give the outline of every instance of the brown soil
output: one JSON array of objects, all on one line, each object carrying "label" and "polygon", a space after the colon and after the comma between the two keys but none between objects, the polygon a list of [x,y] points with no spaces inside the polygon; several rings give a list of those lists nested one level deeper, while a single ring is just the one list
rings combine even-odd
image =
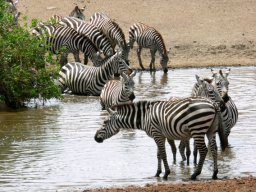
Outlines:
[{"label": "brown soil", "polygon": [[[170,59],[169,67],[189,67],[235,65],[255,65],[256,53],[256,27],[255,23],[256,13],[256,1],[246,0],[224,1],[202,0],[191,0],[187,1],[181,0],[128,0],[130,1],[104,0],[91,1],[77,0],[20,0],[18,7],[23,16],[27,16],[29,21],[34,18],[44,21],[48,19],[54,14],[65,16],[69,14],[76,4],[82,7],[86,5],[85,13],[87,21],[93,13],[98,11],[106,13],[118,23],[123,30],[128,41],[128,30],[131,25],[136,22],[142,22],[157,29],[162,35],[167,48],[171,50],[169,55]],[[132,187],[116,189],[101,189],[92,191],[132,191],[136,192],[145,191],[149,192],[162,191],[185,191],[238,192],[251,192],[256,191],[256,178],[252,177],[227,180],[184,182],[175,185],[169,182],[153,185],[148,185],[144,187]],[[139,68],[135,50],[132,50],[130,56],[131,66],[134,68]],[[144,50],[142,57],[145,67],[147,67],[150,60],[150,55],[148,50]]]}]

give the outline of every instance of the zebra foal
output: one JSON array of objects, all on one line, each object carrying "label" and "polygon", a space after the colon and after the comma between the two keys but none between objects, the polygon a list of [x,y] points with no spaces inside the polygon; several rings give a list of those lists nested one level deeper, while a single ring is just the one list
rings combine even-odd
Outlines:
[{"label": "zebra foal", "polygon": [[100,67],[88,66],[84,65],[80,63],[68,63],[62,67],[59,73],[60,77],[59,80],[60,86],[64,91],[67,87],[74,94],[85,95],[100,96],[101,91],[108,80],[112,79],[114,73],[118,73],[127,72],[129,68],[126,62],[121,57],[122,53],[118,52],[116,54],[109,58],[104,61]]},{"label": "zebra foal", "polygon": [[103,127],[96,132],[95,137],[96,142],[102,143],[105,140],[118,133],[120,129],[140,129],[145,131],[149,136],[153,138],[157,146],[157,156],[158,162],[157,171],[155,176],[159,177],[161,172],[161,161],[163,161],[165,169],[164,179],[167,179],[170,172],[165,149],[165,139],[178,140],[187,140],[192,137],[195,141],[200,153],[200,159],[197,168],[191,176],[191,179],[195,179],[201,173],[205,158],[208,151],[204,140],[205,134],[209,141],[214,163],[214,169],[212,177],[213,179],[217,178],[218,169],[217,164],[217,157],[216,142],[215,138],[216,132],[219,128],[219,119],[217,106],[210,100],[206,98],[195,97],[189,97],[187,98],[181,99],[177,102],[159,101],[152,102],[146,101],[140,101],[135,103],[115,106],[113,107],[114,111],[110,108],[109,110],[110,116],[108,120],[104,122]]},{"label": "zebra foal", "polygon": [[150,49],[151,57],[150,67],[150,71],[154,70],[155,72],[155,55],[157,51],[159,52],[160,56],[160,63],[165,73],[167,73],[168,69],[167,65],[169,60],[168,53],[163,39],[162,36],[157,30],[142,23],[135,23],[130,27],[129,32],[129,42],[128,44],[130,49],[134,48],[133,47],[134,42],[137,42],[138,45],[137,54],[140,66],[143,70],[145,70],[144,66],[143,66],[141,58],[141,54],[142,48],[148,48]]},{"label": "zebra foal", "polygon": [[136,74],[136,71],[133,71],[130,75],[124,74],[126,73],[121,73],[121,80],[111,80],[107,82],[101,92],[100,97],[100,102],[103,110],[112,106],[115,105],[123,104],[132,102],[135,98],[134,91],[134,83],[135,85],[133,78]]}]

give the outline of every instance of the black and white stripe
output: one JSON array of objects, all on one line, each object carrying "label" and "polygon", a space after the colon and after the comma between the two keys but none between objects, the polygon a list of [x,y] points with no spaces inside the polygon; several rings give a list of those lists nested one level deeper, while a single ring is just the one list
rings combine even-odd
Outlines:
[{"label": "black and white stripe", "polygon": [[104,13],[96,12],[91,16],[90,21],[91,24],[99,28],[110,40],[114,48],[117,45],[122,49],[123,53],[123,57],[128,63],[128,52],[129,52],[124,33],[120,27],[115,21],[110,18],[105,14]]},{"label": "black and white stripe", "polygon": [[129,68],[126,62],[121,57],[122,53],[118,52],[116,54],[105,60],[103,64],[99,67],[89,66],[84,65],[80,63],[69,63],[62,67],[59,73],[60,76],[59,81],[63,91],[67,88],[74,94],[100,96],[101,91],[108,80],[112,79],[115,72],[116,73],[126,72]]},{"label": "black and white stripe", "polygon": [[159,101],[154,102],[142,101],[135,103],[124,105],[115,106],[113,109],[108,109],[111,115],[110,120],[105,121],[103,127],[96,132],[95,139],[98,142],[102,142],[106,139],[118,133],[121,128],[127,129],[131,128],[144,130],[147,134],[155,140],[158,148],[157,156],[158,160],[158,166],[156,176],[159,176],[161,172],[161,160],[163,160],[165,170],[164,179],[166,179],[170,173],[169,165],[168,165],[165,148],[165,138],[173,140],[187,140],[192,137],[195,141],[200,153],[200,160],[198,166],[193,174],[192,173],[191,179],[195,179],[201,172],[206,155],[208,151],[204,140],[205,134],[209,141],[214,161],[214,169],[212,178],[216,180],[218,171],[217,164],[217,156],[215,135],[218,128],[219,117],[217,107],[212,101],[206,98],[194,97],[189,97],[187,98],[181,99],[177,102]]},{"label": "black and white stripe", "polygon": [[121,73],[121,77],[123,77],[119,80],[111,80],[107,82],[101,92],[100,98],[100,102],[103,110],[110,107],[115,105],[124,104],[132,102],[135,98],[134,91],[134,86],[135,84],[133,78],[136,74],[136,71],[132,71],[134,72],[129,75],[125,74],[126,73]]},{"label": "black and white stripe", "polygon": [[142,47],[143,48],[149,48],[150,50],[151,55],[150,70],[155,70],[155,55],[157,51],[159,52],[160,56],[160,63],[165,73],[169,70],[167,66],[169,59],[165,44],[161,34],[155,29],[146,25],[142,23],[135,23],[130,27],[129,32],[129,46],[132,50],[134,42],[137,42],[138,45],[137,54],[139,62],[140,65],[143,70],[145,69],[142,63],[141,56]]},{"label": "black and white stripe", "polygon": [[102,51],[105,56],[108,57],[112,56],[114,53],[114,48],[113,48],[111,43],[107,36],[103,33],[100,29],[93,25],[77,18],[73,17],[63,17],[59,22],[59,24],[72,28],[78,32],[79,33],[88,37],[96,46],[100,51]]},{"label": "black and white stripe", "polygon": [[61,66],[62,66],[67,63],[67,57],[68,53],[73,53],[75,57],[75,62],[80,62],[80,58],[79,57],[78,52],[81,51],[90,58],[92,62],[96,65],[100,65],[102,61],[102,60],[99,54],[99,51],[95,45],[85,36],[81,35],[77,32],[71,28],[63,26],[40,24],[41,25],[35,28],[34,27],[33,33],[35,33],[41,38],[45,37],[47,47],[51,52],[56,53],[62,48],[64,47],[65,49],[60,62]]}]

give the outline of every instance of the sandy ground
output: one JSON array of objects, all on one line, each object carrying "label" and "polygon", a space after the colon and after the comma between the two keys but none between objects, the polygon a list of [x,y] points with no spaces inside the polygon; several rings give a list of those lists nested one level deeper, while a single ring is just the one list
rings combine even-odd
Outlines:
[{"label": "sandy ground", "polygon": [[[131,25],[136,22],[142,22],[157,29],[162,35],[166,45],[167,49],[170,49],[170,60],[169,67],[175,68],[182,67],[187,67],[237,65],[255,65],[256,53],[256,27],[255,23],[256,13],[256,1],[246,0],[151,0],[131,0],[127,1],[107,0],[88,1],[80,0],[19,0],[18,9],[22,14],[22,16],[27,16],[29,21],[34,18],[45,21],[54,14],[58,14],[66,17],[77,4],[80,8],[86,5],[85,15],[87,21],[94,12],[104,12],[116,21],[123,30],[128,41],[128,30]],[[94,191],[133,191],[137,192],[144,191],[148,192],[163,191],[184,191],[243,192],[256,191],[256,179],[252,177],[228,180],[206,181],[186,182],[179,184],[162,183],[157,185],[149,185],[142,188],[132,187],[120,189],[100,189]],[[135,50],[133,50],[129,56],[132,68],[138,68],[138,64]],[[149,50],[144,50],[142,57],[144,65],[147,68],[150,60]],[[159,67],[159,59],[157,59],[157,64]]]}]

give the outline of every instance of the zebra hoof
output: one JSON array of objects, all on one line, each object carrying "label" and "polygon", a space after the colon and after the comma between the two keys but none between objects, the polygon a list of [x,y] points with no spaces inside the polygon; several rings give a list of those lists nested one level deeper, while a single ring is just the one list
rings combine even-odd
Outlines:
[{"label": "zebra hoof", "polygon": [[218,179],[217,174],[218,174],[218,170],[214,171],[212,178],[214,180]]},{"label": "zebra hoof", "polygon": [[196,180],[196,177],[201,173],[199,173],[196,172],[192,174],[190,179],[192,180]]},{"label": "zebra hoof", "polygon": [[166,171],[163,177],[164,180],[167,180],[168,178],[169,173],[170,175],[170,170],[169,170],[167,171]]},{"label": "zebra hoof", "polygon": [[160,177],[161,171],[162,170],[158,170],[155,175],[155,177]]}]

